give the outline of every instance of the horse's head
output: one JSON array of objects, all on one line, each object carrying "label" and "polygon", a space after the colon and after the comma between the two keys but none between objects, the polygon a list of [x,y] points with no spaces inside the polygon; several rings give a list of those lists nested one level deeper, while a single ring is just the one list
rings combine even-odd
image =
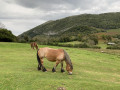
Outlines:
[{"label": "horse's head", "polygon": [[73,67],[71,62],[71,66],[70,64],[66,64],[66,70],[67,70],[69,75],[73,75],[72,74]]}]

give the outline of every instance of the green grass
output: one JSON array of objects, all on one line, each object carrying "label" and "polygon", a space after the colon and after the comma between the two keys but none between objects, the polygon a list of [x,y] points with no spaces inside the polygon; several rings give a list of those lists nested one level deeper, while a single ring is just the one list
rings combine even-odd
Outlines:
[{"label": "green grass", "polygon": [[82,42],[76,41],[71,41],[73,42],[68,42],[58,43],[61,44],[73,44],[71,45],[78,44],[82,44]]},{"label": "green grass", "polygon": [[[59,87],[63,87],[67,89],[68,90],[120,90],[120,56],[103,53],[96,52],[84,50],[85,49],[69,48],[63,48],[69,53],[69,54],[72,60],[73,66],[74,66],[73,75],[68,75],[67,72],[63,73],[60,72],[60,64],[57,68],[57,72],[56,73],[52,73],[51,71],[55,63],[47,61],[45,58],[44,63],[44,64],[48,71],[48,72],[37,71],[37,67],[36,50],[31,49],[29,44],[13,43],[8,43],[0,42],[0,90],[55,90]],[[39,47],[47,47],[58,48],[62,48],[64,47],[46,46],[39,45]],[[64,69],[65,67],[67,65],[64,65]]]},{"label": "green grass", "polygon": [[99,42],[97,46],[100,46],[101,48],[102,49],[106,49],[108,45],[103,42]]}]

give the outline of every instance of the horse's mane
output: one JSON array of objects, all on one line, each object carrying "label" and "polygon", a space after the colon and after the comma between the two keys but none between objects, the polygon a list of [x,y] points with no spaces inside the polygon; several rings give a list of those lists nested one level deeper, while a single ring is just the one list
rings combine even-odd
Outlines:
[{"label": "horse's mane", "polygon": [[73,69],[73,66],[70,58],[67,52],[64,50],[65,57],[65,61],[70,65],[71,69]]}]

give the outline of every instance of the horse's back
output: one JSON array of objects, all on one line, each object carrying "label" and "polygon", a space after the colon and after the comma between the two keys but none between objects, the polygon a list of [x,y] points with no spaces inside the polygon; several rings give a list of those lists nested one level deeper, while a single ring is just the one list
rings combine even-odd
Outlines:
[{"label": "horse's back", "polygon": [[46,58],[51,61],[62,60],[63,60],[64,56],[64,54],[63,49],[54,49],[48,48],[47,55],[46,53]]}]

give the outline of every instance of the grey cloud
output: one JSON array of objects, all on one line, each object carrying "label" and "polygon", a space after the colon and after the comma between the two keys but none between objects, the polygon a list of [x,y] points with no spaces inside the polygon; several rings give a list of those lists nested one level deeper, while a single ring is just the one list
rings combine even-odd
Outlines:
[{"label": "grey cloud", "polygon": [[91,8],[95,6],[96,6],[102,2],[99,0],[51,0],[53,1],[49,0],[23,0],[25,1],[19,0],[15,0],[15,4],[16,3],[25,7],[32,8],[38,8],[42,10],[50,11],[55,10],[62,10],[62,9],[66,10],[64,9],[68,10],[69,8],[69,10],[79,8],[83,9],[82,10]]},{"label": "grey cloud", "polygon": [[99,13],[112,12],[116,11],[118,12],[120,11],[120,7],[119,5],[120,1],[118,0],[0,0],[0,7],[1,5],[0,12],[0,22],[2,22],[7,28],[11,30],[17,35],[36,26],[37,25],[41,24],[46,21],[50,20],[54,20],[62,18],[69,16],[81,14],[88,13]]},{"label": "grey cloud", "polygon": [[[49,0],[28,0],[20,1],[22,0],[17,0],[14,2],[25,7],[30,8],[37,8],[43,10],[47,10],[45,11],[50,10],[51,12],[51,10],[63,8],[61,7],[60,6],[61,6],[65,4],[64,0],[51,0],[53,1]],[[57,8],[59,7],[60,7],[61,8]]]},{"label": "grey cloud", "polygon": [[[58,10],[63,10],[61,9],[68,10],[75,9],[76,8],[80,8],[84,10],[85,9],[87,9],[91,7],[96,6],[94,5],[99,3],[95,3],[96,0],[51,0],[53,1],[49,0],[23,0],[25,1],[21,0],[15,0],[15,4],[16,3],[25,7],[30,8],[36,8],[47,11]],[[97,0],[98,1],[100,0]]]}]

